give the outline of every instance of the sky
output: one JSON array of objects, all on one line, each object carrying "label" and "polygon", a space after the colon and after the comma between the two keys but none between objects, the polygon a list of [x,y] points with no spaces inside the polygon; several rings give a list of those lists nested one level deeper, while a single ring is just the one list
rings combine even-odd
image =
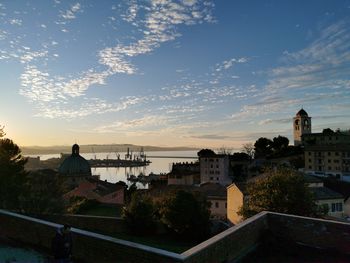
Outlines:
[{"label": "sky", "polygon": [[288,137],[292,141],[292,119],[300,108],[304,108],[312,118],[312,128],[315,133],[327,127],[334,129],[350,129],[350,1],[336,0],[277,0],[273,1],[229,0],[157,0],[129,1],[1,0],[0,8],[0,125],[4,126],[7,136],[21,146],[40,145],[44,146],[53,145],[129,143],[142,145],[240,148],[244,143],[253,142],[260,137],[272,138],[279,135]]}]

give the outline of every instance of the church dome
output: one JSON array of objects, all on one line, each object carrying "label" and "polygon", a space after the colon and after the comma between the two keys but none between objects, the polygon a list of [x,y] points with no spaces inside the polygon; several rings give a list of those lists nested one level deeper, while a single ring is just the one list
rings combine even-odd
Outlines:
[{"label": "church dome", "polygon": [[304,117],[308,117],[308,115],[306,111],[302,108],[303,109],[301,109],[297,112],[296,116]]},{"label": "church dome", "polygon": [[75,143],[72,147],[72,154],[63,161],[58,170],[60,174],[68,176],[91,176],[91,167],[88,161],[79,154],[79,146]]}]

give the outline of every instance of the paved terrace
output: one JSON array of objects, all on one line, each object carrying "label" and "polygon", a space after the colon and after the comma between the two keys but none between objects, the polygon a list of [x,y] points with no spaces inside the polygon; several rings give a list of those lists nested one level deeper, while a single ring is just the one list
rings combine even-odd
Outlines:
[{"label": "paved terrace", "polygon": [[[310,218],[269,212],[263,212],[209,239],[181,254],[174,253],[159,249],[75,228],[72,228],[73,240],[73,254],[81,262],[204,262],[229,262],[240,259],[259,245],[267,234],[312,247],[331,250],[350,255],[350,224],[328,220]],[[0,209],[0,237],[9,238],[30,246],[50,251],[51,241],[57,228],[61,225],[46,221],[6,211]]]}]

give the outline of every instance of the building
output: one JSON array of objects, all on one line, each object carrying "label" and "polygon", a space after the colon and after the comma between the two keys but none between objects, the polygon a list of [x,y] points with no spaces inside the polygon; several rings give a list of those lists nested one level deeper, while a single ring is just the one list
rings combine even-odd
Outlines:
[{"label": "building", "polygon": [[314,133],[301,136],[305,146],[305,172],[319,176],[333,176],[345,181],[350,181],[350,132],[338,131],[334,132],[330,129],[326,129],[321,133]]},{"label": "building", "polygon": [[342,218],[345,216],[344,211],[344,197],[342,194],[335,191],[324,186],[323,181],[313,176],[308,175],[304,175],[305,180],[314,196],[316,204],[321,208],[324,208],[328,210],[328,216],[338,218]]},{"label": "building", "polygon": [[227,192],[226,187],[221,185],[222,184],[214,183],[203,183],[198,189],[198,191],[204,194],[209,202],[211,203],[210,212],[211,210],[211,216],[212,218],[225,220],[227,219]]},{"label": "building", "polygon": [[298,111],[296,115],[293,119],[293,129],[294,141],[294,145],[297,146],[302,145],[302,136],[305,134],[310,134],[311,132],[311,117],[308,116],[307,112],[303,109],[302,109]]},{"label": "building", "polygon": [[243,219],[242,216],[238,214],[239,209],[243,206],[244,202],[248,201],[248,196],[246,190],[246,183],[233,183],[227,187],[227,218],[229,222],[233,224],[237,224],[244,220]]},{"label": "building", "polygon": [[74,187],[78,186],[81,182],[83,182],[85,178],[90,177],[92,176],[91,172],[91,168],[89,162],[79,154],[79,145],[75,143],[72,147],[72,154],[69,156],[65,158],[65,159],[60,166],[58,170],[59,174],[65,178],[66,182],[70,187]]},{"label": "building", "polygon": [[199,157],[200,167],[200,180],[201,184],[209,182],[212,183],[218,183],[225,186],[231,184],[232,180],[230,172],[230,160],[229,155],[219,154],[212,155],[205,155]]},{"label": "building", "polygon": [[198,162],[192,163],[185,162],[181,163],[173,163],[171,172],[168,174],[167,183],[169,185],[189,185],[200,184],[200,179],[199,164]]},{"label": "building", "polygon": [[102,181],[96,178],[91,176],[92,177],[87,177],[74,189],[64,195],[65,199],[69,200],[70,198],[75,196],[84,197],[90,200],[96,200],[103,204],[114,204],[112,205],[120,204],[124,204],[124,189],[125,191],[124,185],[116,183],[111,183],[104,181]]}]

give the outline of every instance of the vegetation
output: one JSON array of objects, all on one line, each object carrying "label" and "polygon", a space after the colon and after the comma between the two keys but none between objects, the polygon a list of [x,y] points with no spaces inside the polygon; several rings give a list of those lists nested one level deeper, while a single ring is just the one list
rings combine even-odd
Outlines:
[{"label": "vegetation", "polygon": [[94,199],[88,199],[84,197],[76,196],[74,196],[70,198],[68,207],[67,208],[67,212],[71,214],[84,214],[86,211],[95,207],[98,205],[98,201]]},{"label": "vegetation", "polygon": [[[5,138],[1,138],[0,141],[0,208],[19,210],[21,206],[20,201],[22,196],[25,191],[24,190],[26,178],[27,173],[25,172],[24,167],[26,160],[21,154],[21,150],[12,140]],[[0,133],[1,137],[4,136],[3,128],[0,128]]]},{"label": "vegetation", "polygon": [[280,136],[276,137],[275,137],[271,140],[267,138],[262,137],[257,140],[254,145],[254,157],[257,158],[277,158],[295,155],[298,155],[303,154],[303,150],[301,147],[297,146],[290,146],[289,143],[289,139],[283,136],[278,135]]},{"label": "vegetation", "polygon": [[242,152],[246,153],[250,158],[251,159],[255,158],[254,157],[255,152],[254,149],[254,145],[251,143],[245,143],[247,144],[243,144],[242,148]]},{"label": "vegetation", "polygon": [[20,148],[11,140],[3,137],[5,134],[2,127],[0,127],[0,207],[9,210],[15,210],[28,213],[54,213],[63,211],[62,191],[58,176],[53,172],[43,171],[41,172],[29,173],[25,171],[24,167],[27,161],[27,159],[22,156]]},{"label": "vegetation", "polygon": [[318,211],[316,205],[313,200],[313,196],[305,182],[303,176],[290,169],[281,168],[277,170],[271,170],[267,172],[265,177],[255,182],[250,183],[247,187],[248,201],[241,207],[239,214],[246,218],[247,218],[262,211],[269,211],[285,213],[298,215],[309,216],[315,215]]},{"label": "vegetation", "polygon": [[209,149],[203,149],[201,150],[197,153],[198,158],[199,157],[212,157],[216,155],[216,154],[213,150]]},{"label": "vegetation", "polygon": [[126,224],[131,231],[136,234],[140,234],[153,233],[155,230],[156,222],[156,218],[155,216],[156,212],[154,204],[151,198],[145,195],[141,194],[137,192],[132,195],[130,203],[125,207],[122,213],[122,216],[125,220]]},{"label": "vegetation", "polygon": [[64,210],[64,201],[62,197],[64,192],[62,180],[61,180],[56,172],[51,170],[45,170],[28,173],[24,191],[21,202],[22,204],[22,209],[27,213],[35,214],[50,213],[62,213]]},{"label": "vegetation", "polygon": [[139,192],[134,193],[129,204],[123,209],[123,217],[129,229],[133,234],[147,234],[154,233],[161,226],[165,226],[167,231],[184,240],[202,240],[208,236],[210,231],[210,210],[209,212],[210,203],[200,195],[196,196],[191,193],[179,190],[163,197],[155,203],[152,198]]},{"label": "vegetation", "polygon": [[164,198],[163,199],[160,204],[160,209],[159,213],[161,222],[165,224],[169,229],[178,235],[186,239],[202,240],[209,235],[210,227],[210,220],[209,222],[210,213],[209,209],[210,205],[205,199],[201,199],[199,196],[195,196],[191,193],[180,190]]}]

